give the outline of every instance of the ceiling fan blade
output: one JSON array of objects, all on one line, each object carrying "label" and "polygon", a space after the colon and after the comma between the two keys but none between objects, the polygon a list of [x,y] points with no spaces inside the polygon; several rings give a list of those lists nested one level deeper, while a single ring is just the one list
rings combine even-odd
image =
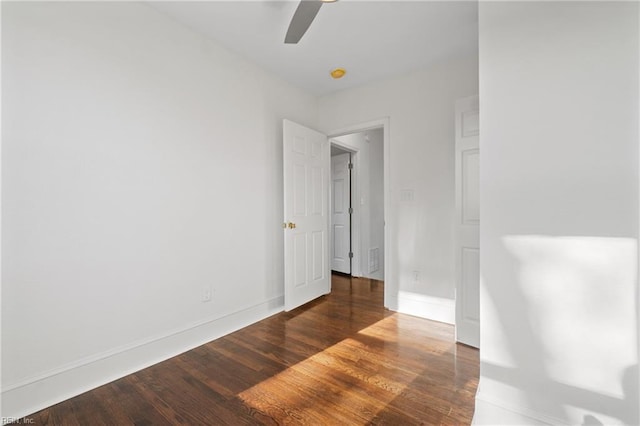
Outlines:
[{"label": "ceiling fan blade", "polygon": [[285,44],[293,44],[298,43],[313,21],[321,7],[323,3],[321,0],[301,0],[294,14],[285,37]]}]

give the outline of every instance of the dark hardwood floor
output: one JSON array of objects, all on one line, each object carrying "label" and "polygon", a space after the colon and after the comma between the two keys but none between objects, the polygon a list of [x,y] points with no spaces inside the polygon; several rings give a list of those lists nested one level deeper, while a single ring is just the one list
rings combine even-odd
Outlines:
[{"label": "dark hardwood floor", "polygon": [[472,418],[479,371],[478,350],[455,344],[453,326],[387,311],[383,307],[383,284],[377,281],[334,276],[332,293],[292,312],[279,314],[166,361],[29,416],[35,425],[202,425],[283,424],[340,425],[379,424],[433,424],[460,425],[469,424]]}]

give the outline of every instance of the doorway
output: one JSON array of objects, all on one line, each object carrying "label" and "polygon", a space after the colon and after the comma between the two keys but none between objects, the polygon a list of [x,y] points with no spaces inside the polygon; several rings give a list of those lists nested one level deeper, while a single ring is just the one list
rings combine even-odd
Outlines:
[{"label": "doorway", "polygon": [[385,207],[384,140],[384,126],[380,126],[362,130],[357,130],[330,138],[332,159],[331,199],[331,270],[348,274],[355,277],[361,277],[384,281],[385,267],[385,234],[384,211]]},{"label": "doorway", "polygon": [[[353,167],[350,196],[352,211],[350,236],[351,259],[350,272],[353,277],[365,277],[384,282],[388,273],[389,258],[386,245],[389,230],[385,223],[389,213],[389,118],[384,118],[331,132],[329,136],[286,119],[283,122],[283,170],[284,216],[282,224],[284,235],[284,256],[285,260],[284,289],[285,311],[289,311],[320,296],[331,292],[331,231],[330,196],[331,170],[330,152],[332,144],[350,153]],[[389,286],[384,286],[384,306],[389,307],[390,295]],[[376,162],[372,167],[369,161]],[[370,146],[377,147],[371,151]]]}]

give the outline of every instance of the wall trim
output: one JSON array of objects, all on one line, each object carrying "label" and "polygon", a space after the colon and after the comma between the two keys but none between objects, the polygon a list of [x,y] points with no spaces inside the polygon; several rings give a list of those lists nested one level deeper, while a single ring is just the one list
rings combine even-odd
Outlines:
[{"label": "wall trim", "polygon": [[[472,425],[494,424],[496,418],[501,418],[506,420],[505,424],[511,424],[515,422],[519,424],[547,425],[552,426],[556,425],[561,426],[569,426],[570,424],[563,420],[556,417],[543,414],[518,405],[507,403],[500,399],[490,396],[478,390],[475,400],[475,410]],[[484,412],[488,412],[495,413],[488,417],[489,424],[482,418]],[[497,417],[494,415],[498,412],[504,413]]]},{"label": "wall trim", "polygon": [[1,395],[3,424],[12,418],[19,419],[43,409],[173,357],[283,311],[284,307],[284,296],[280,295],[257,304],[243,308],[229,314],[207,318],[169,332],[142,340],[81,359],[3,387]]},{"label": "wall trim", "polygon": [[403,292],[389,296],[389,309],[394,311],[448,324],[455,325],[455,300],[434,297],[420,294]]}]

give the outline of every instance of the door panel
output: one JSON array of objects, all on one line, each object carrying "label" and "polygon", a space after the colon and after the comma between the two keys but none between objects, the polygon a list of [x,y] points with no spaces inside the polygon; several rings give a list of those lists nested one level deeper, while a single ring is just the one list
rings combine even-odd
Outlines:
[{"label": "door panel", "polygon": [[293,261],[295,268],[294,283],[295,287],[299,287],[305,285],[307,282],[307,273],[306,246],[306,234],[300,233],[293,235],[294,251],[294,257]]},{"label": "door panel", "polygon": [[283,160],[285,229],[284,227],[285,283],[285,310],[289,311],[322,295],[330,292],[328,232],[329,226],[328,204],[329,200],[329,144],[325,135],[284,119],[283,126]]},{"label": "door panel", "polygon": [[324,254],[325,247],[324,246],[324,232],[313,232],[312,240],[313,254],[313,267],[312,276],[313,280],[317,281],[322,279],[325,273]]},{"label": "door panel", "polygon": [[463,309],[462,310],[463,320],[467,322],[478,323],[480,319],[479,314],[479,287],[478,283],[479,273],[479,249],[463,247],[461,259],[462,283],[462,288],[466,289],[461,293]]},{"label": "door panel", "polygon": [[306,216],[306,166],[303,164],[293,164],[293,168],[294,174],[292,183],[293,187],[293,207],[294,205],[293,214],[296,216]]},{"label": "door panel", "polygon": [[350,218],[349,214],[350,200],[350,191],[349,172],[350,154],[346,153],[331,157],[331,175],[332,184],[331,199],[332,213],[331,211],[332,236],[331,269],[334,271],[351,274],[351,265],[349,254],[351,250],[350,239]]},{"label": "door panel", "polygon": [[312,178],[311,186],[312,190],[312,215],[317,216],[324,215],[325,203],[325,194],[322,193],[327,190],[325,183],[324,185],[325,175],[321,167],[313,167],[311,172]]},{"label": "door panel", "polygon": [[345,192],[345,188],[346,184],[345,179],[334,176],[333,180],[332,189],[333,189],[332,196],[333,214],[344,214],[346,209],[343,200]]},{"label": "door panel", "polygon": [[479,225],[479,161],[479,149],[468,149],[461,152],[462,192],[462,221],[463,225]]},{"label": "door panel", "polygon": [[335,270],[333,263],[335,259],[341,260],[345,259],[348,253],[348,249],[345,247],[344,242],[345,227],[342,225],[336,225],[334,224],[332,228],[333,229],[332,242],[333,240],[332,263],[332,269]]},{"label": "door panel", "polygon": [[479,326],[479,290],[480,282],[479,247],[480,199],[479,176],[479,108],[478,95],[460,100],[456,103],[456,142],[455,146],[456,158],[456,271],[457,278],[456,289],[456,340],[478,348],[480,343]]}]

